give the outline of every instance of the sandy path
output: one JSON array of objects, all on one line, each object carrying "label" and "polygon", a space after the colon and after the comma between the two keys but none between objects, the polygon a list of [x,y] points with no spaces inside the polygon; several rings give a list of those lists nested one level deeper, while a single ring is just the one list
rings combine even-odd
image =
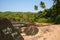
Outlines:
[{"label": "sandy path", "polygon": [[[50,26],[38,27],[36,27],[40,30],[39,31],[36,35],[32,36],[28,36],[24,34],[21,35],[24,37],[24,40],[60,40],[60,25],[50,25]],[[48,31],[47,32],[47,30],[48,30]]]}]

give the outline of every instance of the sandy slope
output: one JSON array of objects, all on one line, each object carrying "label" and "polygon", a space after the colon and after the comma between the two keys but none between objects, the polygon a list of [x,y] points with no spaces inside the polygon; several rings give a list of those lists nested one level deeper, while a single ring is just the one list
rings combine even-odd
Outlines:
[{"label": "sandy slope", "polygon": [[60,25],[50,25],[50,26],[38,27],[36,27],[40,30],[39,31],[36,35],[32,36],[28,36],[23,33],[22,35],[24,38],[24,40],[60,40]]}]

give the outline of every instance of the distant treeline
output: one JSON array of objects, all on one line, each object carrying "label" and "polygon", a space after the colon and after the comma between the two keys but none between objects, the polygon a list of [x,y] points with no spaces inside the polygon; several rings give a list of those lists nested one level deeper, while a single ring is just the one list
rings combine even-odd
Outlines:
[{"label": "distant treeline", "polygon": [[57,24],[57,20],[59,24],[60,22],[59,23],[60,19],[60,15],[59,14],[58,18],[56,14],[53,14],[56,12],[53,13],[52,9],[45,9],[45,10],[37,12],[38,13],[32,12],[0,12],[0,17],[9,19],[10,20],[21,21],[21,20],[25,22],[41,22],[39,23],[44,22],[50,22],[55,23],[56,22]]},{"label": "distant treeline", "polygon": [[0,17],[6,18],[10,20],[18,20],[16,21],[22,20],[27,21],[25,22],[29,21],[33,22],[35,18],[36,13],[32,12],[0,12]]},{"label": "distant treeline", "polygon": [[[0,17],[2,17],[6,18],[10,20],[22,21],[27,22],[48,22],[55,23],[59,24],[60,22],[60,1],[58,0],[53,0],[54,2],[51,8],[47,9],[44,7],[46,7],[44,3],[44,2],[41,1],[40,4],[41,7],[45,9],[42,11],[38,11],[37,13],[33,12],[0,12]],[[35,5],[34,8],[36,10],[38,10],[38,6]]]}]

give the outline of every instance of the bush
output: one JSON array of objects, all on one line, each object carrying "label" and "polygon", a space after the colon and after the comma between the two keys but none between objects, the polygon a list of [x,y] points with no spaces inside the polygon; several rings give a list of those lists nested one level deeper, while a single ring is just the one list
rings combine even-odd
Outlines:
[{"label": "bush", "polygon": [[60,16],[59,14],[56,18],[55,22],[56,24],[60,24]]},{"label": "bush", "polygon": [[37,19],[37,23],[38,22],[44,23],[47,22],[47,19],[45,18],[41,18]]},{"label": "bush", "polygon": [[17,21],[20,20],[20,19],[21,18],[16,16],[15,18]]},{"label": "bush", "polygon": [[53,18],[49,17],[47,20],[47,22],[53,22],[55,20]]}]

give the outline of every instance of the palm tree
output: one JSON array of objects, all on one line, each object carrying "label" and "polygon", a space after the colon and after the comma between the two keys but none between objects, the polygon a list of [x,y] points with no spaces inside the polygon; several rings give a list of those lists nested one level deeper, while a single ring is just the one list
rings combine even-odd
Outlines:
[{"label": "palm tree", "polygon": [[41,1],[40,4],[41,7],[44,8],[45,8],[45,6],[44,2]]},{"label": "palm tree", "polygon": [[59,3],[60,1],[60,0],[53,0],[55,4],[56,3]]},{"label": "palm tree", "polygon": [[38,10],[38,6],[36,4],[34,7],[35,10]]},{"label": "palm tree", "polygon": [[60,0],[53,0],[54,2],[55,7],[56,5],[55,9],[56,7],[56,14],[59,15],[60,13]]}]

